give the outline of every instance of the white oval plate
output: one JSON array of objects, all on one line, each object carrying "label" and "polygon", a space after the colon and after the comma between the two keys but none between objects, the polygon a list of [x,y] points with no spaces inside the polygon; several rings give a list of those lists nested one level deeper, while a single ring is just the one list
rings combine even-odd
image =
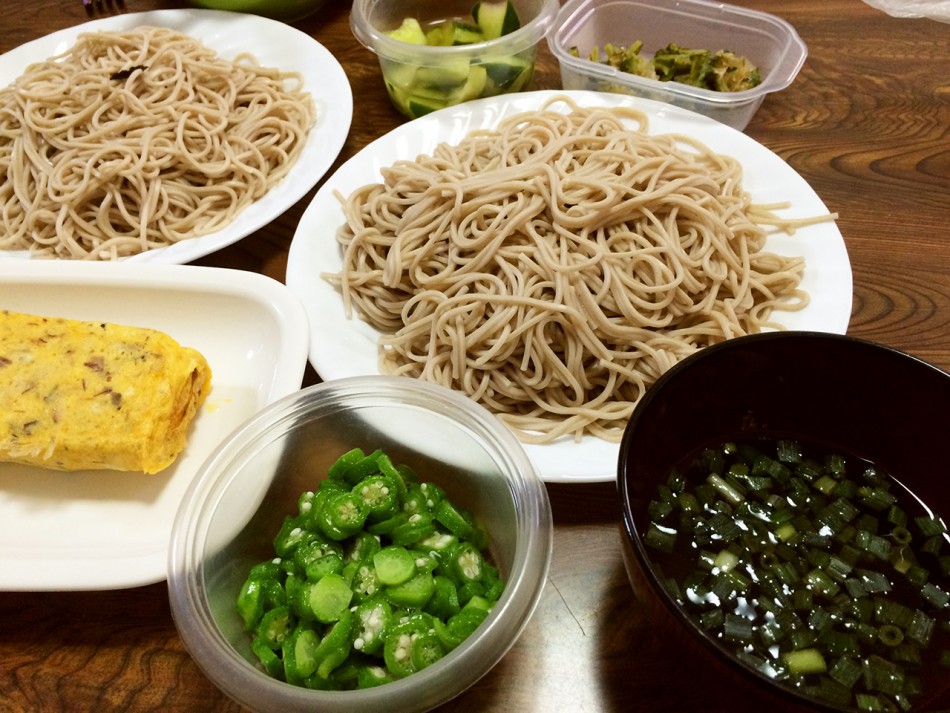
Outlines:
[{"label": "white oval plate", "polygon": [[137,586],[164,580],[172,527],[182,496],[209,455],[231,432],[266,405],[301,388],[309,347],[307,315],[293,293],[276,280],[248,271],[185,265],[130,264],[119,269],[108,263],[79,263],[68,261],[0,261],[0,310],[118,323],[157,329],[204,354],[212,370],[212,388],[191,427],[186,449],[171,466],[154,475],[108,471],[64,472],[0,462],[0,590],[89,590]]},{"label": "white oval plate", "polygon": [[[430,153],[439,142],[457,143],[472,130],[494,127],[502,117],[539,107],[545,101],[556,95],[569,96],[581,106],[634,106],[648,113],[651,133],[681,133],[697,138],[716,151],[738,158],[744,170],[744,185],[756,202],[766,204],[788,202],[793,206],[780,214],[790,218],[822,215],[829,211],[803,178],[774,153],[741,132],[703,116],[667,104],[613,94],[576,91],[539,91],[491,98],[445,109],[405,124],[377,140],[346,162],[324,183],[301,218],[290,249],[286,283],[299,296],[309,316],[311,332],[310,362],[324,380],[379,373],[377,362],[378,332],[361,320],[346,318],[340,293],[318,275],[322,272],[338,272],[343,264],[335,233],[345,219],[335,191],[345,196],[362,185],[381,180],[380,169],[402,159],[413,159],[421,153]],[[778,232],[768,237],[766,249],[779,254],[804,256],[806,268],[802,286],[811,296],[810,304],[799,312],[777,312],[773,319],[789,329],[844,333],[848,326],[852,301],[851,269],[844,241],[835,223],[830,221],[799,229],[792,237]],[[615,480],[619,445],[588,436],[577,443],[567,438],[545,445],[526,445],[526,450],[546,482],[594,482]]]},{"label": "white oval plate", "polygon": [[[143,26],[168,27],[198,39],[228,60],[243,52],[251,52],[262,65],[300,73],[304,78],[304,89],[312,95],[316,109],[316,121],[296,162],[284,179],[259,199],[245,208],[230,224],[212,233],[121,259],[125,262],[186,263],[234,243],[278,217],[308,192],[326,173],[338,155],[349,132],[352,116],[352,92],[344,70],[330,52],[314,39],[287,24],[253,15],[198,9],[182,9],[123,14],[95,20],[53,33],[20,46],[0,56],[0,86],[8,86],[32,64],[64,52],[74,44],[80,33],[104,30],[129,30]],[[32,259],[28,251],[0,251],[0,258]]]}]

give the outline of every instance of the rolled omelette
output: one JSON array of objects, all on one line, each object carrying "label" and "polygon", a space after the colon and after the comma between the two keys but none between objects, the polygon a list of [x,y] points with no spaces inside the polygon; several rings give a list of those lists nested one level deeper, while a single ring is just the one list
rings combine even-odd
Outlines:
[{"label": "rolled omelette", "polygon": [[0,311],[0,460],[66,471],[100,469],[156,473],[171,465],[186,446],[189,427],[211,388],[211,370],[204,356],[194,349],[182,346],[165,333],[147,328]]}]

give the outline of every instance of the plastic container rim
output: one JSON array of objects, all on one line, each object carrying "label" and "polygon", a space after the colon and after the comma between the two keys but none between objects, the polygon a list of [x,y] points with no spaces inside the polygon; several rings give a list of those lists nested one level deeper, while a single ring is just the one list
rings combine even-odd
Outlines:
[{"label": "plastic container rim", "polygon": [[505,54],[516,54],[539,43],[555,25],[560,0],[542,0],[537,16],[514,32],[494,39],[472,44],[453,46],[438,46],[416,45],[393,39],[370,24],[366,12],[374,2],[385,0],[354,0],[350,16],[351,32],[363,46],[384,58],[411,61],[422,64],[429,62],[436,63],[459,58],[490,53],[494,51]]},{"label": "plastic container rim", "polygon": [[[189,653],[214,683],[235,700],[252,708],[262,699],[287,711],[308,710],[319,704],[363,710],[421,710],[438,706],[466,690],[490,670],[514,645],[536,609],[548,574],[553,548],[553,520],[546,489],[529,458],[514,434],[483,407],[463,395],[442,387],[404,377],[386,376],[359,376],[321,383],[296,392],[270,404],[233,431],[209,457],[183,497],[173,525],[168,558],[168,589],[173,618]],[[211,613],[202,563],[208,534],[194,526],[216,508],[223,491],[261,446],[285,435],[281,426],[323,407],[344,393],[349,403],[336,405],[338,411],[372,398],[372,405],[419,405],[454,419],[478,440],[491,445],[495,458],[504,469],[516,511],[522,515],[517,525],[518,541],[512,563],[513,574],[534,568],[538,576],[530,579],[519,578],[507,581],[505,591],[475,638],[469,639],[435,664],[404,679],[366,690],[322,692],[290,685],[267,676],[235,650],[220,631]],[[416,704],[401,708],[398,700],[412,691]],[[474,649],[481,665],[473,665],[467,660]]]}]

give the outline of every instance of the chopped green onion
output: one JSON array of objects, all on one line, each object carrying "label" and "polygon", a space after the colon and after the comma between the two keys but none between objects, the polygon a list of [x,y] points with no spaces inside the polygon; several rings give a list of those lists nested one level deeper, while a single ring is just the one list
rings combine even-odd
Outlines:
[{"label": "chopped green onion", "polygon": [[812,609],[813,603],[813,595],[811,591],[807,589],[796,589],[793,596],[793,605],[796,610],[808,610]]},{"label": "chopped green onion", "polygon": [[860,655],[861,650],[857,634],[852,632],[844,632],[829,629],[822,638],[822,642],[825,646],[830,654],[834,656],[855,656]]},{"label": "chopped green onion", "polygon": [[674,508],[673,504],[669,501],[661,499],[655,499],[650,502],[648,506],[648,511],[651,517],[657,520],[661,520],[667,517],[672,512]]},{"label": "chopped green onion", "polygon": [[[904,573],[909,582],[919,587],[926,585],[930,576],[930,572],[923,567],[913,564],[908,567]],[[895,563],[895,569],[901,572],[901,566],[907,560],[901,560],[899,563]]]},{"label": "chopped green onion", "polygon": [[702,613],[699,618],[700,624],[706,629],[720,629],[723,625],[725,618],[725,614],[721,608],[713,608]]},{"label": "chopped green onion", "polygon": [[711,589],[711,593],[721,602],[734,598],[737,588],[731,577],[725,575],[715,576]]},{"label": "chopped green onion", "polygon": [[875,511],[880,512],[889,508],[894,504],[896,497],[885,488],[881,487],[863,489],[861,500],[859,501],[867,507]]},{"label": "chopped green onion", "polygon": [[852,571],[852,566],[843,560],[832,555],[824,568],[828,575],[839,582],[843,582]]},{"label": "chopped green onion", "polygon": [[869,592],[863,580],[853,577],[845,580],[844,583],[845,588],[850,596],[855,599],[867,596]]},{"label": "chopped green onion", "polygon": [[713,561],[713,568],[723,572],[728,572],[734,568],[740,562],[739,558],[735,553],[728,549],[723,549],[718,553]]},{"label": "chopped green onion", "polygon": [[699,553],[698,558],[698,562],[705,571],[710,571],[714,568],[717,555],[711,551],[703,549]]},{"label": "chopped green onion", "polygon": [[868,599],[858,599],[850,603],[849,613],[859,622],[866,623],[872,620],[874,613],[874,604],[872,600]]},{"label": "chopped green onion", "polygon": [[817,519],[822,524],[828,528],[834,533],[840,532],[859,514],[859,510],[848,500],[844,498],[838,498],[822,510],[819,514]]},{"label": "chopped green onion", "polygon": [[900,602],[882,597],[875,597],[875,620],[882,623],[893,624],[905,629],[910,623],[914,615],[914,610]]},{"label": "chopped green onion", "polygon": [[950,604],[950,595],[935,584],[927,583],[921,589],[921,594],[928,602],[937,607],[944,608]]},{"label": "chopped green onion", "polygon": [[872,485],[877,485],[886,482],[886,472],[872,465],[865,469],[863,476],[868,483]]},{"label": "chopped green onion", "polygon": [[789,586],[797,584],[801,579],[795,566],[789,562],[777,562],[769,567],[769,571],[783,584]]},{"label": "chopped green onion", "polygon": [[726,640],[737,642],[746,642],[752,639],[753,633],[753,625],[752,621],[738,614],[729,613],[725,615],[723,627],[723,634]]},{"label": "chopped green onion", "polygon": [[808,573],[805,577],[806,585],[815,592],[830,598],[835,596],[841,587],[821,569],[815,568]]},{"label": "chopped green onion", "polygon": [[742,532],[737,522],[728,515],[724,513],[718,513],[709,519],[708,523],[713,534],[726,542],[731,542],[740,536]]},{"label": "chopped green onion", "polygon": [[894,647],[892,658],[895,662],[906,664],[916,667],[921,666],[923,662],[921,655],[921,648],[912,642],[906,641]]},{"label": "chopped green onion", "polygon": [[676,540],[676,531],[671,528],[664,527],[659,525],[654,522],[651,522],[644,537],[644,543],[653,548],[663,552],[672,552],[675,546]]},{"label": "chopped green onion", "polygon": [[807,481],[812,482],[821,475],[822,469],[822,465],[812,460],[804,457],[799,463],[795,472],[805,479]]},{"label": "chopped green onion", "polygon": [[683,491],[677,494],[677,503],[682,512],[693,514],[701,512],[701,506],[697,497],[692,493]]},{"label": "chopped green onion", "polygon": [[868,689],[891,695],[900,694],[904,683],[904,672],[902,668],[882,657],[872,654],[863,661],[863,682]]},{"label": "chopped green onion", "polygon": [[790,523],[785,523],[778,526],[773,533],[777,539],[786,542],[792,540],[798,533],[797,529]]},{"label": "chopped green onion", "polygon": [[843,477],[846,473],[846,460],[843,455],[836,453],[832,453],[827,456],[825,463],[825,469],[838,478]]},{"label": "chopped green onion", "polygon": [[889,711],[889,707],[879,696],[865,693],[860,693],[855,696],[855,701],[858,708],[862,711],[866,711],[870,713],[885,712]]},{"label": "chopped green onion", "polygon": [[804,675],[818,673],[823,673],[827,671],[827,665],[823,656],[819,650],[815,648],[807,648],[799,650],[786,652],[781,657],[784,663],[792,675]]},{"label": "chopped green onion", "polygon": [[789,637],[789,642],[793,650],[802,650],[812,646],[817,642],[818,636],[816,632],[810,629],[799,630],[792,632]]},{"label": "chopped green onion", "polygon": [[820,477],[813,483],[813,487],[820,491],[827,496],[831,494],[834,491],[838,484],[837,480],[831,476],[825,475]]},{"label": "chopped green onion", "polygon": [[915,610],[911,619],[906,628],[906,636],[922,646],[926,647],[930,642],[935,626],[935,620],[919,610]]},{"label": "chopped green onion", "polygon": [[671,492],[680,493],[684,491],[686,486],[686,477],[674,468],[669,474],[666,485]]},{"label": "chopped green onion", "polygon": [[869,593],[885,593],[891,590],[891,583],[885,574],[875,570],[861,569],[856,572],[861,576],[865,589]]},{"label": "chopped green onion", "polygon": [[819,607],[814,609],[808,619],[808,623],[811,629],[820,634],[833,624],[834,618],[826,609]]},{"label": "chopped green onion", "polygon": [[818,683],[814,686],[808,686],[803,689],[811,695],[834,705],[841,706],[848,706],[851,702],[851,690],[830,678],[826,676],[819,676]]},{"label": "chopped green onion", "polygon": [[707,480],[708,484],[712,486],[726,501],[733,505],[737,505],[745,500],[745,495],[734,485],[730,483],[721,476],[715,473],[710,473]]},{"label": "chopped green onion", "polygon": [[942,534],[947,532],[946,526],[939,518],[926,516],[919,516],[914,518],[914,521],[917,526],[919,532],[925,537],[930,537]]},{"label": "chopped green onion", "polygon": [[828,672],[830,677],[840,684],[845,686],[850,689],[862,678],[863,672],[862,665],[850,657],[844,656],[840,656],[835,662]]},{"label": "chopped green onion", "polygon": [[[870,710],[906,710],[928,682],[919,677],[939,657],[950,668],[950,556],[944,520],[920,513],[920,504],[913,496],[901,501],[901,485],[880,467],[853,465],[839,454],[817,456],[795,439],[766,443],[730,442],[705,450],[688,471],[674,472],[657,491],[646,538],[654,550],[675,557],[688,556],[695,570],[670,581],[669,588],[705,630],[745,664],[832,705]],[[670,559],[670,572],[682,565]]]},{"label": "chopped green onion", "polygon": [[884,537],[863,530],[858,532],[858,536],[856,544],[870,554],[881,560],[886,560],[890,557],[891,549],[891,542]]},{"label": "chopped green onion", "polygon": [[944,537],[941,533],[940,535],[934,535],[926,539],[920,548],[920,552],[935,556],[939,556],[944,543]]},{"label": "chopped green onion", "polygon": [[749,474],[749,467],[744,463],[734,463],[729,466],[726,472],[734,478],[738,478],[746,476]]},{"label": "chopped green onion", "polygon": [[797,463],[801,461],[802,455],[801,449],[799,445],[796,441],[783,439],[776,442],[776,456],[779,461],[783,463]]},{"label": "chopped green onion", "polygon": [[768,648],[773,646],[784,638],[784,631],[776,622],[772,621],[763,625],[758,628],[758,634],[764,646]]},{"label": "chopped green onion", "polygon": [[898,646],[903,641],[904,635],[903,630],[899,627],[892,624],[883,624],[878,631],[878,639],[887,646],[894,647]]}]

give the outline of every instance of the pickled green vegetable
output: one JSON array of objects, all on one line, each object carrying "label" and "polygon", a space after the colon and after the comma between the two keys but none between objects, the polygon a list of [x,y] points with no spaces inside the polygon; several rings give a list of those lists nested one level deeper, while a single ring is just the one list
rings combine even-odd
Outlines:
[{"label": "pickled green vegetable", "polygon": [[501,596],[505,584],[486,556],[487,534],[472,513],[450,500],[445,492],[433,483],[419,482],[410,468],[394,465],[386,454],[353,449],[339,457],[315,492],[305,492],[298,498],[296,515],[287,515],[274,539],[275,557],[252,566],[235,602],[263,671],[292,684],[324,690],[351,689],[382,685],[433,664],[471,635]]},{"label": "pickled green vegetable", "polygon": [[[591,49],[588,59],[608,65],[627,73],[661,81],[671,81],[720,92],[735,92],[754,88],[761,83],[761,72],[748,58],[727,50],[712,51],[703,49],[693,49],[671,44],[657,50],[651,59],[640,54],[644,46],[641,40],[628,46],[605,44],[602,55],[598,46]],[[575,46],[570,51],[575,56],[581,55]]]},{"label": "pickled green vegetable", "polygon": [[914,701],[950,680],[950,576],[945,563],[950,547],[946,524],[892,477],[867,461],[824,452],[794,440],[781,439],[773,441],[730,442],[705,450],[681,472],[673,471],[649,504],[644,539],[662,581],[688,614],[743,663],[812,697],[861,710],[913,710]]}]

